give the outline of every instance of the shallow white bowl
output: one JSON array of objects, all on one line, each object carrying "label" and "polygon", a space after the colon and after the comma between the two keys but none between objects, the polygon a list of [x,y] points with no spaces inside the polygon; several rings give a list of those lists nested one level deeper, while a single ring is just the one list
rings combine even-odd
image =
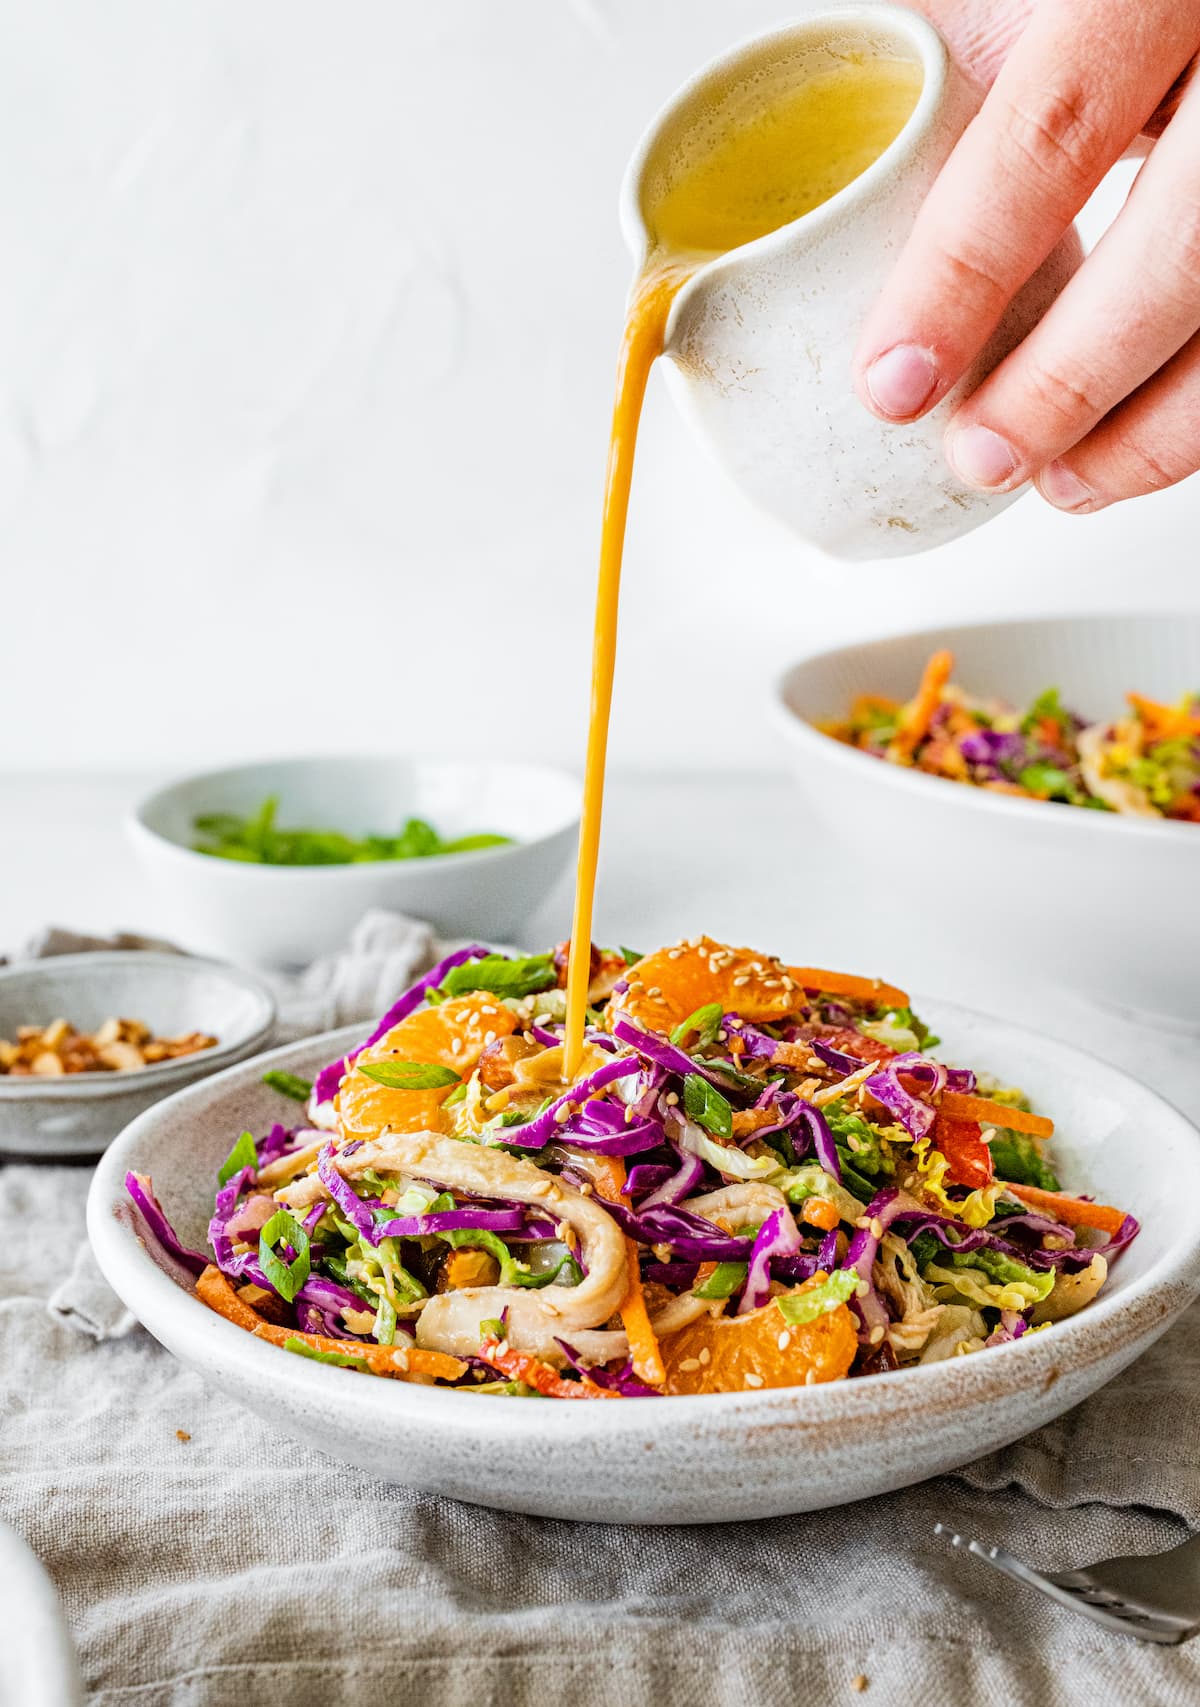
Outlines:
[{"label": "shallow white bowl", "polygon": [[777,683],[773,717],[813,818],[844,858],[849,893],[876,893],[885,868],[897,885],[888,918],[892,944],[903,961],[905,931],[923,936],[933,918],[946,926],[958,920],[994,959],[1025,967],[1106,1005],[1189,1029],[1200,1023],[1200,826],[1132,818],[997,794],[888,764],[823,735],[813,723],[842,715],[859,692],[910,698],[931,651],[947,646],[956,656],[955,680],[969,692],[1022,704],[1046,686],[1059,686],[1065,703],[1089,719],[1116,718],[1130,689],[1171,702],[1200,687],[1200,612],[1031,619],[931,630],[829,650],[795,663]]},{"label": "shallow white bowl", "polygon": [[67,955],[0,969],[0,1037],[13,1039],[20,1024],[46,1024],[61,1016],[81,1031],[92,1032],[111,1016],[140,1019],[159,1035],[175,1036],[201,1030],[217,1037],[214,1048],[131,1071],[86,1073],[49,1077],[0,1075],[0,1152],[45,1158],[95,1154],[140,1113],[170,1093],[246,1058],[268,1042],[275,1020],[275,1000],[258,979],[234,967],[184,955],[131,951]]},{"label": "shallow white bowl", "polygon": [[942,1003],[922,1000],[921,1010],[945,1040],[939,1053],[1020,1084],[1061,1124],[1055,1150],[1067,1183],[1130,1209],[1143,1221],[1143,1232],[1119,1261],[1102,1299],[1079,1316],[1008,1346],[923,1368],[824,1386],[687,1398],[568,1403],[476,1397],[368,1377],[313,1363],[250,1336],[209,1311],[192,1293],[190,1278],[157,1248],[123,1191],[126,1170],[147,1173],[184,1243],[203,1249],[216,1172],[241,1128],[264,1129],[280,1116],[280,1099],[259,1082],[267,1063],[309,1076],[363,1035],[359,1026],[277,1051],[173,1098],[139,1119],[112,1146],[97,1170],[88,1202],[88,1234],[106,1278],[148,1329],[185,1363],[289,1436],[390,1480],[492,1507],[580,1520],[683,1523],[761,1517],[834,1505],[891,1490],[960,1465],[1050,1421],[1117,1374],[1157,1337],[1200,1290],[1200,1136],[1181,1115],[1145,1088],[1096,1060],[1031,1032]]},{"label": "shallow white bowl", "polygon": [[[385,906],[426,920],[444,936],[511,935],[541,906],[576,850],[580,784],[566,772],[535,764],[439,762],[391,756],[355,756],[273,760],[190,776],[152,794],[131,814],[128,829],[143,866],[167,901],[184,940],[266,966],[297,964],[341,947],[358,919],[372,906]],[[514,837],[512,846],[423,859],[316,867],[270,867],[213,858],[193,851],[195,816],[216,811],[250,812],[271,794],[280,796],[279,824],[337,829],[353,835],[397,833],[408,816],[426,818],[446,839],[484,830]]]},{"label": "shallow white bowl", "polygon": [[0,1683],[0,1702],[15,1707],[77,1707],[84,1699],[74,1648],[52,1583],[32,1551],[16,1532],[0,1522]]}]

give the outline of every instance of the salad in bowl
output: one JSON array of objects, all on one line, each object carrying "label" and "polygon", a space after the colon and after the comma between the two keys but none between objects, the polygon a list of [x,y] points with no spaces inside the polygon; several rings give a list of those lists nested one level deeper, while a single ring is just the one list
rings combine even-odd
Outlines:
[{"label": "salad in bowl", "polygon": [[1046,1146],[1054,1128],[1016,1089],[987,1082],[965,1064],[946,1065],[904,992],[876,980],[800,967],[700,936],[645,955],[592,950],[588,1022],[579,1070],[566,1075],[563,1039],[567,954],[501,955],[475,944],[446,957],[393,1005],[364,1043],[308,1081],[277,1073],[269,1081],[304,1108],[261,1133],[234,1132],[215,1185],[206,1252],[178,1240],[145,1174],[129,1172],[126,1187],[155,1240],[196,1276],[196,1293],[209,1308],[285,1353],[360,1373],[450,1388],[463,1395],[606,1401],[831,1384],[982,1352],[1044,1330],[1088,1307],[1139,1228],[1131,1214],[1063,1189]]}]

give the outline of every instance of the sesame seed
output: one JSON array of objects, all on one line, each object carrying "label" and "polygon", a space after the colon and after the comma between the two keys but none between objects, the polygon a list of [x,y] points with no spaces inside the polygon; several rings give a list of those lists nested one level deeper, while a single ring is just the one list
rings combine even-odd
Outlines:
[{"label": "sesame seed", "polygon": [[745,1386],[753,1388],[760,1388],[763,1384],[763,1379],[760,1375],[753,1373],[748,1373],[745,1378]]},{"label": "sesame seed", "polygon": [[869,1225],[869,1229],[873,1237],[877,1240],[882,1238],[884,1230],[881,1220],[877,1216],[871,1218]]},{"label": "sesame seed", "polygon": [[882,1325],[876,1325],[870,1332],[869,1338],[872,1345],[877,1345],[884,1339],[885,1330]]},{"label": "sesame seed", "polygon": [[672,961],[677,960],[682,957],[683,950],[677,948],[668,951],[667,958]]},{"label": "sesame seed", "polygon": [[570,1117],[571,1110],[570,1105],[564,1103],[554,1111],[554,1118],[556,1122],[561,1124],[566,1122]]},{"label": "sesame seed", "polygon": [[703,1347],[699,1354],[699,1360],[702,1365],[707,1365],[711,1360],[711,1352],[707,1347]]},{"label": "sesame seed", "polygon": [[654,986],[649,989],[648,994],[651,998],[661,998],[663,993],[660,987]]},{"label": "sesame seed", "polygon": [[727,1032],[723,1029],[719,1029],[716,1035],[716,1040],[719,1042],[723,1042],[727,1041]]},{"label": "sesame seed", "polygon": [[817,1378],[816,1371],[810,1368],[805,1375],[805,1384],[808,1385],[816,1384]]},{"label": "sesame seed", "polygon": [[779,1334],[777,1342],[778,1349],[782,1352],[787,1350],[791,1342],[791,1336],[789,1331],[785,1330]]},{"label": "sesame seed", "polygon": [[732,986],[736,988],[744,986],[750,982],[749,975],[742,974],[734,977]]},{"label": "sesame seed", "polygon": [[456,1056],[461,1052],[462,1042],[458,1036],[452,1039],[451,1050],[452,1054]]},{"label": "sesame seed", "polygon": [[866,1675],[860,1673],[851,1680],[851,1687],[856,1693],[863,1693],[868,1687],[869,1681]]},{"label": "sesame seed", "polygon": [[854,1221],[855,1227],[859,1229],[867,1229],[869,1226],[869,1220],[866,1216],[861,1216]]},{"label": "sesame seed", "polygon": [[408,1367],[408,1356],[407,1351],[403,1348],[398,1348],[392,1352],[391,1362],[393,1366],[402,1371],[406,1371]]},{"label": "sesame seed", "polygon": [[668,1093],[665,1098],[666,1103],[670,1106],[677,1106],[679,1101],[678,1094],[672,1091]]},{"label": "sesame seed", "polygon": [[700,1362],[698,1358],[694,1357],[690,1357],[681,1361],[680,1368],[683,1371],[690,1371],[700,1367]]},{"label": "sesame seed", "polygon": [[489,1030],[484,1037],[484,1041],[485,1047],[493,1044],[496,1040],[496,1034],[494,1030]]},{"label": "sesame seed", "polygon": [[846,1138],[847,1147],[853,1152],[859,1152],[862,1148],[861,1141],[853,1134],[848,1134]]}]

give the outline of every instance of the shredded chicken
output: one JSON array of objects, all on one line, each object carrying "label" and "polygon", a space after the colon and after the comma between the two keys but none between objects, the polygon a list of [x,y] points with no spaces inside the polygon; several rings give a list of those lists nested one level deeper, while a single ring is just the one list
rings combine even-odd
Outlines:
[{"label": "shredded chicken", "polygon": [[1090,792],[1120,813],[1128,815],[1159,817],[1144,790],[1126,780],[1106,775],[1102,766],[1103,746],[1108,726],[1099,723],[1080,730],[1076,739],[1080,760],[1080,771]]},{"label": "shredded chicken", "polygon": [[[502,1151],[426,1132],[386,1135],[350,1153],[335,1156],[335,1167],[348,1180],[372,1170],[384,1175],[400,1173],[482,1197],[499,1198],[530,1204],[552,1220],[566,1223],[577,1234],[585,1277],[576,1287],[551,1284],[537,1291],[501,1286],[463,1288],[428,1299],[420,1315],[417,1332],[419,1346],[467,1357],[478,1349],[480,1322],[507,1314],[507,1337],[513,1348],[562,1361],[556,1340],[564,1336],[590,1361],[604,1362],[620,1352],[611,1348],[612,1335],[589,1335],[585,1352],[583,1331],[602,1327],[620,1306],[628,1286],[624,1235],[610,1216],[597,1204],[528,1161]],[[328,1195],[318,1177],[312,1176],[279,1194],[293,1209]]]},{"label": "shredded chicken", "polygon": [[1058,1273],[1052,1290],[1047,1298],[1033,1309],[1029,1318],[1032,1325],[1063,1320],[1080,1310],[1098,1294],[1107,1278],[1108,1266],[1105,1257],[1098,1252],[1093,1257],[1089,1267],[1074,1274]]}]

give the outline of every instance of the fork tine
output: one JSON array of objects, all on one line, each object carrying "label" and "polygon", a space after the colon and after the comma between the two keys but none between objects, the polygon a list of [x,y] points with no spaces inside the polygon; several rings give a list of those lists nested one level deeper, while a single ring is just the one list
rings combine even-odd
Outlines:
[{"label": "fork tine", "polygon": [[1200,1622],[1188,1621],[1121,1599],[1091,1580],[1085,1572],[1064,1573],[1056,1578],[1044,1576],[1004,1549],[958,1535],[938,1522],[933,1533],[946,1537],[952,1546],[965,1549],[1003,1573],[1114,1632],[1164,1645],[1178,1645],[1200,1626]]}]

